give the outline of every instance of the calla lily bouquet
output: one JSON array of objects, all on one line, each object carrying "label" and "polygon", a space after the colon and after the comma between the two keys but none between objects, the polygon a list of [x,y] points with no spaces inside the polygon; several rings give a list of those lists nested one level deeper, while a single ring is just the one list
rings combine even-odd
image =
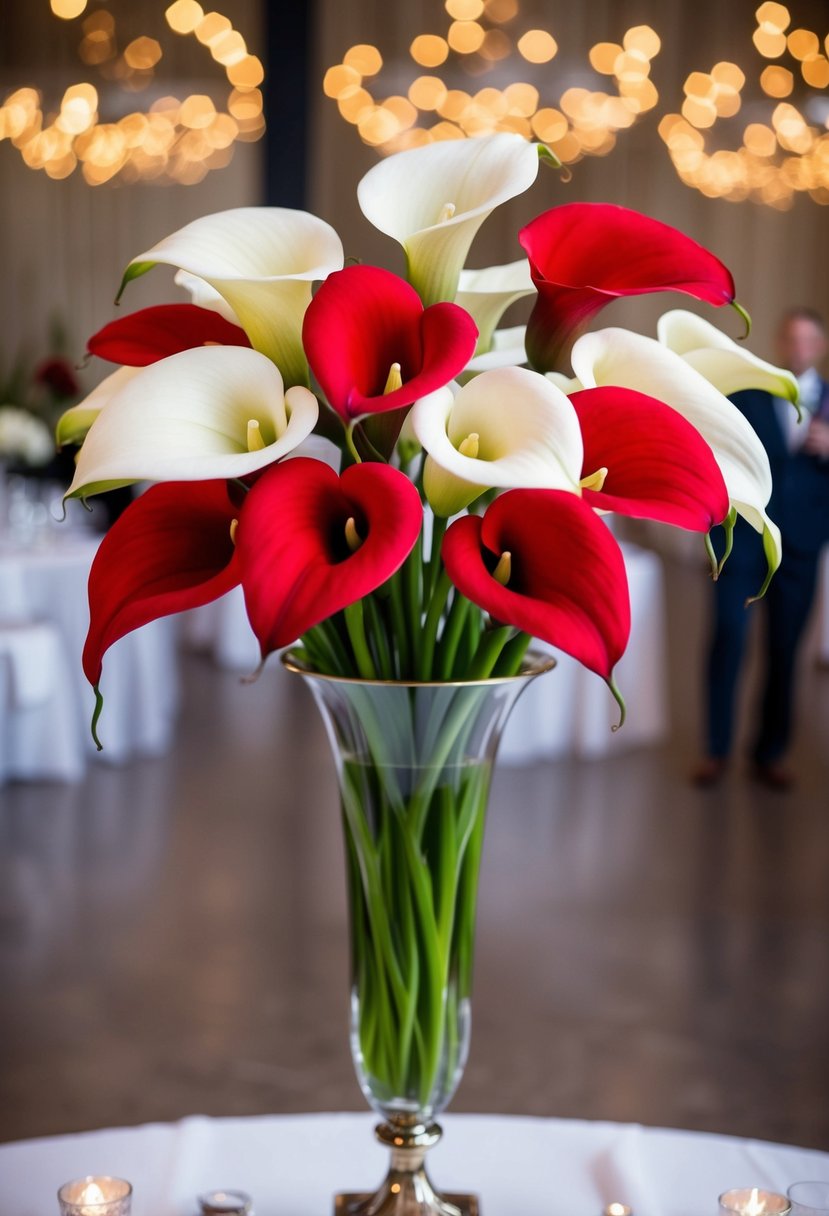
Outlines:
[{"label": "calla lily bouquet", "polygon": [[[404,151],[374,166],[358,185],[359,204],[370,222],[404,246],[408,279],[371,265],[345,265],[341,241],[329,225],[305,211],[247,207],[198,219],[132,260],[121,288],[159,263],[175,266],[194,303],[150,307],[105,325],[89,342],[90,353],[122,365],[58,424],[59,443],[81,445],[69,496],[81,498],[136,481],[160,482],[136,499],[103,540],[89,579],[91,622],[82,662],[98,698],[104,652],[119,636],[165,614],[206,604],[240,583],[262,656],[297,642],[309,667],[326,674],[391,680],[456,681],[516,673],[532,636],[570,654],[614,688],[613,670],[629,639],[630,613],[623,555],[601,516],[608,511],[662,521],[703,534],[742,515],[764,537],[769,579],[780,560],[780,532],[764,512],[772,489],[768,460],[752,429],[724,394],[755,385],[796,401],[794,377],[757,359],[699,317],[680,310],[663,315],[655,340],[616,327],[582,334],[601,307],[618,297],[670,289],[715,306],[735,305],[732,276],[715,256],[670,226],[618,206],[576,203],[550,208],[520,231],[525,260],[469,271],[463,265],[476,231],[496,206],[528,189],[537,176],[540,149],[517,135],[499,134]],[[525,295],[535,298],[526,332],[496,328],[508,305]]]}]

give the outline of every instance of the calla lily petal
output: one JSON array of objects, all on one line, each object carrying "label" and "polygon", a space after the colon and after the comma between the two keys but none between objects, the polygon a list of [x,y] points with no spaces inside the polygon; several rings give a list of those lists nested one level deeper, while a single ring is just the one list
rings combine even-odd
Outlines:
[{"label": "calla lily petal", "polygon": [[677,410],[647,395],[624,388],[592,388],[574,393],[570,399],[579,419],[584,443],[583,475],[588,477],[600,469],[607,470],[600,490],[583,488],[584,502],[597,509],[619,512],[628,516],[653,519],[704,533],[723,521],[729,510],[728,491],[712,450],[696,429]]},{"label": "calla lily petal", "polygon": [[308,383],[307,366],[301,343],[302,318],[311,299],[312,282],[323,279],[343,265],[343,248],[334,228],[307,212],[281,208],[237,208],[196,219],[129,262],[122,286],[159,263],[170,264],[202,279],[225,299],[255,348],[275,361],[287,386]]},{"label": "calla lily petal", "polygon": [[664,346],[678,354],[725,396],[747,389],[761,389],[797,404],[798,384],[794,375],[763,360],[729,338],[709,322],[686,310],[670,310],[659,319],[657,327],[658,339]]},{"label": "calla lily petal", "polygon": [[230,323],[235,325],[239,324],[238,318],[226,300],[212,287],[204,280],[195,275],[179,269],[174,276],[174,283],[187,291],[193,304],[200,307],[217,313]]},{"label": "calla lily petal", "polygon": [[117,639],[159,617],[212,602],[241,581],[229,526],[239,512],[229,498],[225,481],[192,483],[169,483],[151,488],[129,505],[103,538],[92,565],[89,580],[90,625],[83,653],[83,668],[89,682],[98,688],[104,653]]},{"label": "calla lily petal", "polygon": [[[624,560],[615,539],[599,517],[577,496],[559,491],[537,490],[511,490],[495,499],[483,517],[465,515],[451,524],[443,540],[442,555],[449,577],[460,592],[498,621],[513,625],[568,653],[609,682],[615,665],[623,653],[630,633],[630,608]],[[505,587],[492,573],[504,552],[511,554],[511,574]]]},{"label": "calla lily petal", "polygon": [[577,417],[568,398],[542,376],[523,368],[502,368],[477,375],[454,396],[447,387],[419,400],[412,409],[412,427],[428,455],[424,469],[424,490],[435,513],[445,517],[456,513],[489,487],[539,487],[565,489],[577,494],[583,459],[583,445]]},{"label": "calla lily petal", "polygon": [[502,367],[519,366],[527,362],[525,346],[526,326],[520,325],[497,330],[493,334],[489,349],[484,353],[477,355],[471,359],[464,370],[464,374],[469,373],[477,373]]},{"label": "calla lily petal", "polygon": [[445,141],[405,151],[376,164],[358,184],[358,202],[365,216],[376,228],[400,242],[406,253],[409,279],[426,305],[455,298],[461,271],[472,240],[481,224],[495,207],[530,188],[537,175],[539,160],[536,147],[518,134],[500,133],[490,136],[458,141]]},{"label": "calla lily petal", "polygon": [[[422,508],[418,492],[405,475],[391,466],[372,462],[348,467],[341,476],[321,461],[297,457],[264,472],[246,497],[237,534],[245,598],[252,627],[259,641],[263,659],[274,650],[292,643],[309,628],[376,589],[402,565],[415,543],[422,525]],[[354,552],[346,539],[346,523],[350,519],[360,541]]]},{"label": "calla lily petal", "polygon": [[556,207],[537,217],[520,232],[519,239],[528,256],[539,295],[528,325],[527,348],[531,364],[540,371],[561,370],[560,362],[573,340],[596,313],[614,298],[668,290],[686,293],[719,307],[734,300],[734,283],[729,271],[713,254],[674,228],[629,209],[611,204],[574,203]]},{"label": "calla lily petal", "polygon": [[613,328],[586,334],[577,340],[572,353],[573,370],[585,387],[616,385],[643,392],[671,406],[695,427],[710,446],[724,478],[732,506],[765,538],[771,571],[779,565],[781,554],[778,530],[764,511],[773,487],[768,457],[754,430],[737,408],[681,357],[655,340],[625,330]]},{"label": "calla lily petal", "polygon": [[[425,309],[414,288],[393,273],[373,266],[352,266],[331,275],[317,292],[306,313],[302,334],[309,362],[332,407],[347,422],[364,415],[392,411],[411,404],[418,397],[446,384],[466,365],[475,347],[477,329],[470,315],[453,303],[438,303]],[[387,389],[391,367],[398,366],[399,387]]]},{"label": "calla lily petal", "polygon": [[[146,368],[112,397],[94,422],[81,449],[68,497],[92,495],[107,487],[143,480],[197,480],[241,477],[261,469],[286,455],[312,432],[318,416],[318,402],[308,390],[296,385],[285,393],[278,370],[263,354],[239,347],[204,347],[181,352]],[[250,441],[251,423],[259,425],[256,444]]]},{"label": "calla lily petal", "polygon": [[243,329],[229,323],[215,312],[189,304],[167,304],[143,309],[110,322],[90,338],[87,344],[88,353],[106,360],[128,366],[142,367],[178,352],[204,345],[236,345],[249,347],[250,343]]},{"label": "calla lily petal", "polygon": [[82,401],[63,413],[57,424],[56,431],[56,442],[58,447],[62,447],[82,444],[91,426],[110,399],[142,371],[140,367],[122,367],[108,376]]},{"label": "calla lily petal", "polygon": [[469,312],[478,326],[479,336],[476,354],[482,355],[492,348],[494,331],[503,314],[512,303],[525,296],[535,294],[535,288],[531,278],[528,262],[523,258],[512,263],[475,270],[465,269],[461,271],[455,302]]}]

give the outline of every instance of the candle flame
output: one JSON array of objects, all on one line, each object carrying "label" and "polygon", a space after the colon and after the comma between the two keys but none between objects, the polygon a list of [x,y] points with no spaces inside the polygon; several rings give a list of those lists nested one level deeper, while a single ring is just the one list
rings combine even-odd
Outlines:
[{"label": "candle flame", "polygon": [[100,1187],[94,1181],[87,1184],[80,1198],[80,1203],[88,1205],[93,1205],[104,1204],[106,1200],[105,1196]]},{"label": "candle flame", "polygon": [[750,1197],[744,1211],[744,1216],[761,1216],[766,1210],[766,1206],[765,1201],[760,1199],[758,1188],[752,1188]]}]

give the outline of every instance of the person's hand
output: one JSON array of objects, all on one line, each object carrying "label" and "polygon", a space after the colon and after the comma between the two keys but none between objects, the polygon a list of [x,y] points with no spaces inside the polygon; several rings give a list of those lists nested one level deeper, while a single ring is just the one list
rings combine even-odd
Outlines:
[{"label": "person's hand", "polygon": [[808,431],[803,446],[803,451],[825,460],[829,459],[829,423],[820,419],[812,419],[809,424]]}]

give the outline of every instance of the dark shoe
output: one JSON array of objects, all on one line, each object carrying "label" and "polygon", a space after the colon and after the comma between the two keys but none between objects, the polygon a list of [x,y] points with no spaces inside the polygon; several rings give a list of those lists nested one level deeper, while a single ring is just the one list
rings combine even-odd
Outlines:
[{"label": "dark shoe", "polygon": [[767,788],[779,792],[788,792],[796,782],[794,776],[787,768],[775,763],[769,763],[763,764],[755,763],[752,770],[753,779]]},{"label": "dark shoe", "polygon": [[705,757],[692,772],[690,779],[692,784],[698,788],[710,788],[718,784],[724,776],[726,771],[726,760],[719,757]]}]

